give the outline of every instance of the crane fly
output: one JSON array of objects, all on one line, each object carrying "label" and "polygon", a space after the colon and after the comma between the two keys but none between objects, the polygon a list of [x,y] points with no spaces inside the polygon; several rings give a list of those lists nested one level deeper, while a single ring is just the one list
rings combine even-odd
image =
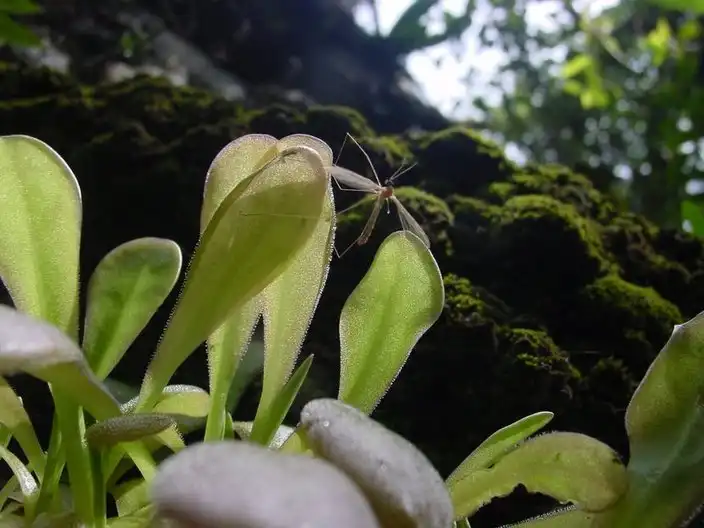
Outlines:
[{"label": "crane fly", "polygon": [[[351,243],[342,253],[338,253],[338,257],[342,257],[355,244],[359,246],[366,244],[372,233],[382,208],[385,202],[389,213],[389,202],[393,202],[397,210],[402,229],[411,232],[420,238],[426,246],[430,247],[430,241],[420,225],[394,194],[393,182],[406,172],[413,168],[415,164],[403,169],[403,166],[382,184],[369,156],[353,136],[348,133],[344,141],[349,137],[363,154],[372,171],[375,181],[367,178],[353,171],[334,164],[330,169],[330,174],[341,191],[359,191],[376,195],[376,199],[369,217],[362,231],[356,240]],[[337,214],[346,212],[358,206],[362,203],[359,202]],[[343,189],[342,185],[348,187]]]}]

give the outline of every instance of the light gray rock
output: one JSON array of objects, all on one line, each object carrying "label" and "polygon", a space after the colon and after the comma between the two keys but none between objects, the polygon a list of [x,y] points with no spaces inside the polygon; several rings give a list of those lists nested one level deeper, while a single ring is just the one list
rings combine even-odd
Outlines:
[{"label": "light gray rock", "polygon": [[357,486],[337,468],[323,460],[301,455],[284,454],[245,442],[225,441],[193,445],[168,459],[160,467],[151,490],[158,517],[177,522],[176,526],[194,528],[380,528],[379,524],[370,506]]},{"label": "light gray rock", "polygon": [[301,412],[301,425],[310,446],[317,455],[328,460],[347,473],[366,494],[383,525],[392,528],[450,528],[453,522],[454,512],[450,496],[441,477],[429,461],[414,445],[352,407],[333,399],[318,399],[308,403]]}]

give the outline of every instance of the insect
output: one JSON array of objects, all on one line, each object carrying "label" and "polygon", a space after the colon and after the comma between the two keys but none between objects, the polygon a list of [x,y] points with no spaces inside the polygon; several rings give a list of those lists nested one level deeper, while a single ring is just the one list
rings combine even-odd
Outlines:
[{"label": "insect", "polygon": [[[413,168],[415,164],[404,169],[402,168],[397,171],[382,184],[369,156],[353,137],[348,133],[345,142],[348,136],[362,152],[372,171],[375,181],[365,177],[351,170],[335,165],[329,168],[330,174],[340,190],[347,191],[359,191],[376,195],[376,199],[369,217],[362,231],[356,240],[351,243],[342,253],[338,253],[338,257],[342,257],[354,245],[362,246],[369,240],[379,216],[382,207],[385,202],[389,213],[388,202],[393,202],[396,207],[403,230],[411,232],[420,238],[426,246],[430,247],[430,241],[420,225],[394,194],[393,183],[403,174]],[[359,206],[362,202],[359,202],[337,214],[340,214]],[[347,188],[342,187],[344,184]]]}]

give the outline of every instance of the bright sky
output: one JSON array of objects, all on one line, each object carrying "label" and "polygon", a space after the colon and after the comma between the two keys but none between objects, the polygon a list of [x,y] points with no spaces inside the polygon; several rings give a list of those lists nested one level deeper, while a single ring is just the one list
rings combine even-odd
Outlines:
[{"label": "bright sky", "polygon": [[[500,94],[487,85],[505,57],[502,51],[485,49],[480,51],[480,44],[476,35],[491,9],[486,0],[479,0],[474,15],[473,25],[462,38],[462,52],[454,55],[450,46],[443,44],[410,55],[406,65],[409,72],[421,87],[428,102],[437,107],[447,116],[460,119],[475,115],[470,105],[461,103],[466,97],[468,85],[464,78],[470,69],[474,68],[471,84],[473,90],[483,91],[490,100],[498,101]],[[548,31],[566,15],[561,8],[562,0],[527,2],[527,21],[531,28]],[[382,35],[388,33],[400,16],[414,0],[377,0]],[[617,3],[619,0],[576,0],[572,3],[579,12],[588,5],[591,15]],[[374,28],[372,13],[367,4],[362,4],[355,15],[359,25],[370,31]],[[462,14],[466,5],[466,0],[441,0],[437,14],[443,9],[455,15]],[[461,105],[455,106],[459,100]]]}]

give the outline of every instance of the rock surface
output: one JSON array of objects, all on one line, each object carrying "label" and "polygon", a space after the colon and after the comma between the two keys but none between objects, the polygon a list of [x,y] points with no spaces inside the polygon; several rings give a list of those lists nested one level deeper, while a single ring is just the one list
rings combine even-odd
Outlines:
[{"label": "rock surface", "polygon": [[[420,342],[374,417],[416,444],[445,476],[490,433],[524,415],[543,409],[557,413],[552,427],[594,435],[627,456],[623,416],[632,391],[674,327],[704,308],[704,253],[701,241],[683,232],[660,230],[642,218],[620,210],[584,177],[561,167],[538,166],[516,167],[492,144],[465,127],[396,136],[377,136],[359,113],[340,107],[313,107],[306,111],[276,105],[253,111],[195,89],[173,87],[164,81],[140,77],[118,84],[84,87],[57,73],[0,64],[0,134],[30,134],[47,142],[67,160],[80,182],[84,201],[83,282],[100,258],[117,245],[135,237],[156,236],[174,239],[188,255],[195,245],[204,177],[212,158],[230,139],[252,131],[281,136],[296,132],[317,135],[337,152],[347,131],[367,148],[382,180],[406,158],[419,164],[400,181],[399,196],[429,232],[437,260],[446,276],[447,302],[442,318]],[[394,214],[383,215],[371,242],[334,263],[304,351],[317,354],[304,397],[292,411],[293,424],[303,403],[312,397],[335,396],[338,364],[337,322],[342,303],[362,276],[384,234],[400,227]],[[122,379],[138,383],[171,308],[169,303],[114,372]],[[180,371],[178,381],[206,385],[207,375],[203,354],[195,354]],[[365,209],[361,207],[340,221],[338,247],[345,247],[360,231]],[[340,163],[365,173],[361,157],[347,145]],[[337,194],[338,209],[350,204],[357,194]]]}]

